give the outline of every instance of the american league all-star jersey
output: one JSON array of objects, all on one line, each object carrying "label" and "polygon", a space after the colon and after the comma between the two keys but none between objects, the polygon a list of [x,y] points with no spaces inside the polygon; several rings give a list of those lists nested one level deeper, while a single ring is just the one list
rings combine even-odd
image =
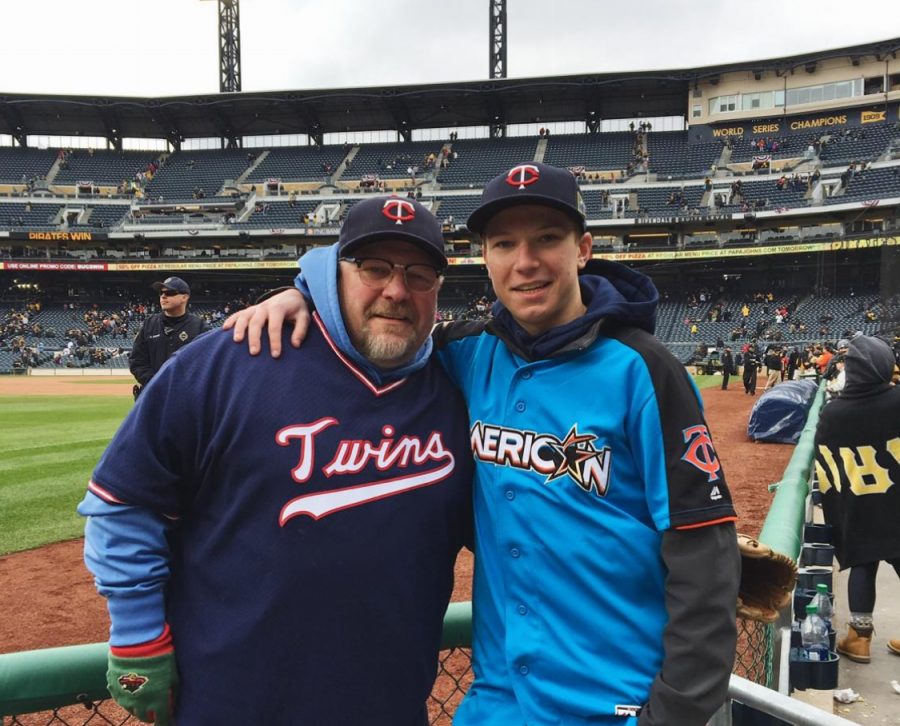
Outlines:
[{"label": "american league all-star jersey", "polygon": [[468,400],[470,443],[476,466],[475,486],[474,683],[454,722],[460,726],[548,726],[552,724],[633,724],[662,662],[662,635],[667,617],[664,600],[665,567],[660,554],[661,533],[672,528],[689,528],[735,519],[731,498],[702,413],[699,396],[683,367],[651,334],[636,328],[611,328],[585,347],[531,362],[513,353],[489,326],[450,327],[438,347],[439,357]]}]

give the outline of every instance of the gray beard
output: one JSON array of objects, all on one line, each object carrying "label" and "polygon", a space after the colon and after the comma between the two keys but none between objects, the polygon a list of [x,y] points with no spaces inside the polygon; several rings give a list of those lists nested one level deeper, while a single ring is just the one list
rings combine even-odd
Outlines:
[{"label": "gray beard", "polygon": [[395,368],[410,363],[416,351],[415,341],[411,339],[404,339],[382,333],[381,335],[368,335],[358,342],[357,348],[365,357],[378,367],[387,368]]}]

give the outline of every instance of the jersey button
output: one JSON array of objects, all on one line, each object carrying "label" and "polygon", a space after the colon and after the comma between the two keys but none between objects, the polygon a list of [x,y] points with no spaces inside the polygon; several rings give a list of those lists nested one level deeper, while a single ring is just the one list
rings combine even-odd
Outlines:
[{"label": "jersey button", "polygon": [[511,557],[515,558],[519,558],[520,556],[520,551],[518,548],[514,547],[509,550],[509,552]]},{"label": "jersey button", "polygon": [[506,499],[511,501],[511,500],[515,499],[515,492],[512,490],[506,490],[505,495]]},{"label": "jersey button", "polygon": [[522,378],[525,380],[532,378],[532,374],[530,371],[526,371],[522,373]]},{"label": "jersey button", "polygon": [[515,406],[515,410],[520,413],[525,411],[526,407],[525,403],[521,401],[518,401]]},{"label": "jersey button", "polygon": [[518,612],[519,614],[525,616],[528,612],[528,608],[524,605],[519,605],[518,608]]},{"label": "jersey button", "polygon": [[529,669],[527,665],[520,665],[519,670],[520,674],[525,675],[529,674]]}]

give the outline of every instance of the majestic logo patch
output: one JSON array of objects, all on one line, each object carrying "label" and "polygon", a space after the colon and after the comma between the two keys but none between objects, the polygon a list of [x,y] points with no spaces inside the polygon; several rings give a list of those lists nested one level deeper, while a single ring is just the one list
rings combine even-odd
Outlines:
[{"label": "majestic logo patch", "polygon": [[709,482],[719,481],[721,466],[718,459],[708,430],[705,425],[696,425],[684,429],[682,433],[687,447],[682,459],[707,474]]},{"label": "majestic logo patch", "polygon": [[540,177],[540,172],[538,166],[527,164],[523,164],[512,168],[508,173],[506,179],[506,183],[521,190],[538,181]]},{"label": "majestic logo patch", "polygon": [[[379,472],[397,471],[398,475],[381,477],[374,481],[347,487],[301,495],[291,500],[282,508],[279,518],[280,527],[295,516],[306,515],[317,520],[332,513],[435,484],[451,475],[456,464],[452,454],[444,445],[440,432],[432,432],[426,441],[414,436],[394,437],[396,432],[392,426],[387,425],[382,428],[383,439],[377,443],[358,439],[339,441],[330,462],[320,470],[327,479],[337,475],[360,473],[370,464]],[[277,432],[275,439],[280,446],[289,446],[299,441],[300,452],[297,464],[290,472],[294,480],[301,484],[309,480],[315,467],[316,446],[315,439],[319,433],[339,423],[335,418],[327,417],[311,423],[288,426]],[[416,466],[416,472],[409,473],[401,471]],[[433,464],[431,468],[421,469],[426,464]]]},{"label": "majestic logo patch", "polygon": [[413,204],[407,200],[396,198],[392,198],[385,201],[382,211],[383,215],[397,224],[400,225],[415,218],[415,208]]},{"label": "majestic logo patch", "polygon": [[150,680],[145,676],[140,675],[133,672],[130,672],[119,677],[117,681],[124,690],[130,693],[134,693],[140,690]]},{"label": "majestic logo patch", "polygon": [[638,717],[643,707],[635,705],[616,705],[614,714],[615,716],[630,717]]},{"label": "majestic logo patch", "polygon": [[546,476],[545,484],[567,475],[585,492],[594,491],[597,496],[606,496],[609,484],[611,450],[608,446],[597,450],[592,443],[598,438],[592,434],[579,434],[575,424],[562,440],[553,435],[494,426],[477,421],[472,427],[470,437],[472,450],[476,458],[491,464],[533,471]]}]

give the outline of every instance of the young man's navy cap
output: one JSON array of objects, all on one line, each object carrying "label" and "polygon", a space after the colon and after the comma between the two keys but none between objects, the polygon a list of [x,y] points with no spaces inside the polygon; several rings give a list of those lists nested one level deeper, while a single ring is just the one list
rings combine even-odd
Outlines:
[{"label": "young man's navy cap", "polygon": [[179,277],[171,276],[160,282],[156,282],[152,284],[152,288],[158,292],[162,290],[166,290],[173,291],[179,294],[186,294],[190,295],[190,289],[187,283]]},{"label": "young man's navy cap", "polygon": [[535,162],[519,164],[488,182],[484,189],[480,205],[469,217],[467,225],[470,230],[481,236],[491,217],[509,207],[527,204],[552,206],[568,214],[579,227],[581,234],[586,228],[584,202],[575,176],[566,169]]},{"label": "young man's navy cap", "polygon": [[448,262],[444,252],[444,240],[440,223],[426,207],[411,198],[392,196],[367,199],[352,206],[348,212],[340,231],[338,242],[338,256],[351,256],[354,251],[366,244],[385,239],[398,239],[411,242],[431,255],[439,268],[443,269]]}]

